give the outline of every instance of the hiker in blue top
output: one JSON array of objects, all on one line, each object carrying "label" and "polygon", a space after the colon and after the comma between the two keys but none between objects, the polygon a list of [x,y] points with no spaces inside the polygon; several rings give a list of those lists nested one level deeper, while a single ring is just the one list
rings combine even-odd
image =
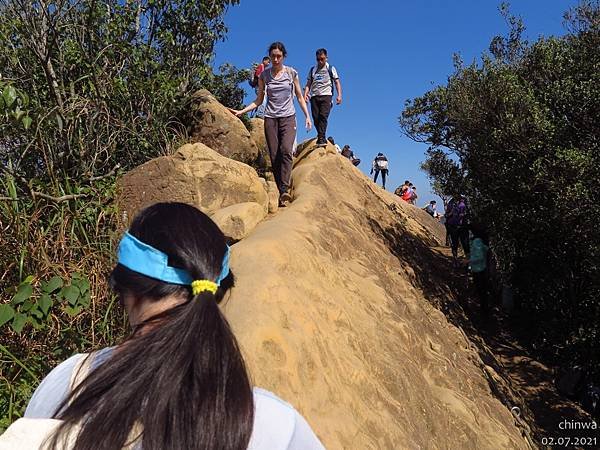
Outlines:
[{"label": "hiker in blue top", "polygon": [[464,196],[455,193],[452,198],[448,203],[445,211],[446,225],[450,237],[450,241],[453,258],[453,267],[457,268],[459,266],[458,259],[458,248],[460,243],[466,257],[469,258],[469,234],[467,220],[467,206]]},{"label": "hiker in blue top", "polygon": [[310,101],[312,117],[318,135],[317,140],[317,146],[325,146],[327,142],[326,137],[328,119],[332,106],[332,102],[334,91],[334,86],[337,91],[336,104],[339,105],[342,103],[342,93],[340,80],[336,68],[328,63],[327,49],[321,48],[316,51],[317,66],[311,67],[304,90],[304,98],[307,103]]},{"label": "hiker in blue top", "polygon": [[473,238],[470,244],[470,257],[469,261],[474,283],[479,301],[482,314],[486,317],[489,311],[488,300],[488,269],[487,261],[489,247],[487,235],[481,225],[476,224],[471,226],[471,230]]}]

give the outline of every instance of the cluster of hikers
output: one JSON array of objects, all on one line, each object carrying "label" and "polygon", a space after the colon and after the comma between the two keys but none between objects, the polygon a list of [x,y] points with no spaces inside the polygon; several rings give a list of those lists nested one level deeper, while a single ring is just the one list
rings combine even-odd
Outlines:
[{"label": "cluster of hikers", "polygon": [[454,268],[461,267],[457,256],[460,246],[468,262],[468,268],[471,273],[482,313],[486,316],[489,312],[490,281],[489,265],[489,239],[484,226],[478,223],[471,221],[466,197],[457,193],[453,195],[446,205],[444,215],[437,214],[435,200],[432,201],[423,209],[433,217],[443,220],[446,230],[446,245],[450,245],[453,259],[452,263]]},{"label": "cluster of hikers", "polygon": [[[250,84],[256,91],[256,99],[241,110],[229,109],[232,113],[239,117],[246,113],[256,110],[264,119],[265,135],[274,176],[279,192],[279,205],[285,207],[291,202],[290,188],[291,172],[296,136],[296,113],[293,100],[296,98],[305,117],[305,128],[310,131],[314,123],[317,132],[317,146],[327,146],[326,135],[328,120],[333,104],[334,93],[337,93],[335,101],[338,106],[342,103],[342,88],[337,69],[328,63],[328,54],[325,48],[316,49],[316,65],[309,69],[304,88],[300,85],[298,72],[294,68],[283,64],[288,53],[283,42],[273,42],[268,49],[268,54],[255,69]],[[308,112],[308,102],[311,108],[312,122]]]},{"label": "cluster of hikers", "polygon": [[399,196],[401,199],[410,204],[415,205],[418,197],[417,192],[417,188],[409,180],[405,180],[403,185],[397,187],[394,194]]},{"label": "cluster of hikers", "polygon": [[127,312],[131,329],[130,335],[120,344],[86,354],[76,354],[54,368],[40,383],[27,406],[24,417],[13,423],[0,438],[0,448],[12,450],[46,448],[55,450],[136,449],[179,449],[322,450],[323,446],[307,422],[293,407],[270,392],[253,386],[236,339],[218,305],[234,284],[234,275],[229,265],[230,249],[221,230],[209,217],[194,207],[183,203],[159,203],[148,207],[137,215],[119,243],[116,263],[108,282]]}]

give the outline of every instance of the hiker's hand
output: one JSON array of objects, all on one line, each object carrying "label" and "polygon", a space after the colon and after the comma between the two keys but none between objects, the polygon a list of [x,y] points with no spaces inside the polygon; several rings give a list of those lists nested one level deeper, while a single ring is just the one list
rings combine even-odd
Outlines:
[{"label": "hiker's hand", "polygon": [[231,108],[227,108],[229,111],[237,117],[240,117],[242,114],[241,110],[236,110]]},{"label": "hiker's hand", "polygon": [[305,126],[307,131],[310,131],[312,127],[312,123],[309,117],[306,117],[305,122]]},{"label": "hiker's hand", "polygon": [[308,102],[310,101],[310,97],[308,93],[304,95],[305,102],[309,103]]},{"label": "hiker's hand", "polygon": [[336,104],[339,105],[342,103],[342,99],[341,95],[338,95],[336,99]]}]

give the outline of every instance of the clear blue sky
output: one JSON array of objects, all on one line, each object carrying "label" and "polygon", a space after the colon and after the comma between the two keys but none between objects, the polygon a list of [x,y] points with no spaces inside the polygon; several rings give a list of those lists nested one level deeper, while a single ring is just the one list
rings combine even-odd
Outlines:
[{"label": "clear blue sky", "polygon": [[[372,158],[381,150],[390,160],[390,175],[386,186],[391,192],[407,178],[418,187],[419,196],[418,205],[422,206],[435,197],[430,192],[427,177],[418,167],[428,146],[414,142],[402,135],[397,120],[406,99],[421,95],[436,85],[443,84],[452,72],[452,54],[458,52],[466,63],[478,58],[488,47],[493,36],[507,33],[508,27],[498,11],[499,1],[491,0],[373,0],[369,1],[337,0],[316,2],[241,0],[241,4],[231,8],[225,17],[229,31],[226,41],[218,44],[216,49],[215,68],[227,61],[240,68],[247,68],[264,56],[271,41],[282,41],[289,52],[285,64],[298,69],[303,84],[310,67],[315,64],[315,49],[327,47],[330,62],[338,69],[343,89],[343,105],[332,110],[327,134],[333,136],[340,145],[348,144],[362,161],[359,168],[368,174]],[[525,37],[532,42],[540,36],[561,35],[565,33],[562,14],[577,4],[577,0],[512,0],[511,12],[522,17],[526,26]],[[296,107],[299,118],[298,141],[317,135],[314,129],[307,135],[304,129],[301,109]],[[254,93],[246,83],[246,104],[254,99]]]}]

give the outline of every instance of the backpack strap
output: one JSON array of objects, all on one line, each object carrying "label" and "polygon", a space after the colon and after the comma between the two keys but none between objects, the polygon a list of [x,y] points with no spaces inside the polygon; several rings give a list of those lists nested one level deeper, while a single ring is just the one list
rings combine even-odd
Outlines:
[{"label": "backpack strap", "polygon": [[333,66],[328,63],[328,70],[332,87],[332,97],[334,93],[335,82],[333,74]]},{"label": "backpack strap", "polygon": [[[328,71],[330,78],[332,89],[332,97],[334,93],[335,82],[333,72],[333,67],[330,63],[326,63],[327,65]],[[315,70],[315,66],[312,66],[310,70],[310,78],[311,88],[314,78]]]}]

